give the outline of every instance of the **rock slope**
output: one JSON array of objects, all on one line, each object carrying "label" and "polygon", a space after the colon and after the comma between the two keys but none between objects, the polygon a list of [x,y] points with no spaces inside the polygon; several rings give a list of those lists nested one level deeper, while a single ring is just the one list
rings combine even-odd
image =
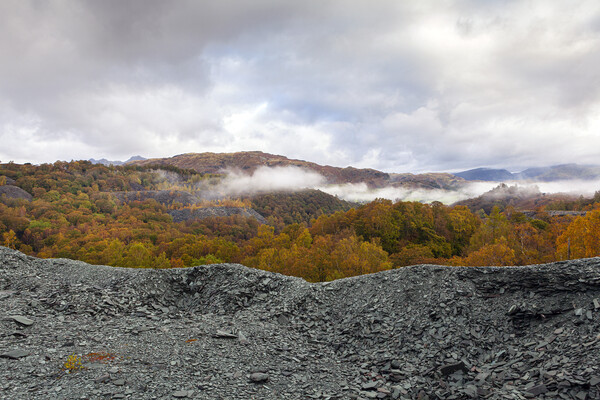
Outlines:
[{"label": "rock slope", "polygon": [[12,185],[4,185],[0,187],[0,198],[4,196],[11,199],[24,199],[30,202],[33,198],[32,195],[24,190],[16,186]]},{"label": "rock slope", "polygon": [[251,208],[239,207],[203,207],[205,208],[187,209],[182,209],[168,210],[167,213],[172,216],[174,222],[178,222],[202,219],[213,217],[224,217],[236,215],[240,215],[244,217],[256,219],[260,224],[266,224],[267,220],[257,212]]},{"label": "rock slope", "polygon": [[170,270],[121,269],[60,259],[43,261],[0,247],[0,399],[121,399],[470,399],[600,399],[600,258],[524,267],[482,268],[456,268],[425,265],[320,284],[310,284],[302,280],[229,264]]}]

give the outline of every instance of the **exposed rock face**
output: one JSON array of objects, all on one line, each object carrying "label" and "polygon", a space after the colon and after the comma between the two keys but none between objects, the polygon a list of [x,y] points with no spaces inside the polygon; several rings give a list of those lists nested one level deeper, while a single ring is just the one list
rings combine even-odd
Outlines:
[{"label": "exposed rock face", "polygon": [[167,212],[172,216],[174,222],[179,222],[198,219],[202,219],[212,217],[217,217],[237,215],[241,215],[245,217],[254,218],[261,224],[266,224],[267,222],[265,218],[253,209],[240,207],[204,207],[206,208],[190,209],[168,210]]},{"label": "exposed rock face", "polygon": [[142,190],[138,191],[114,192],[111,193],[119,200],[123,202],[142,201],[149,199],[154,199],[159,203],[165,205],[170,205],[174,203],[179,203],[185,206],[197,203],[200,199],[186,191],[170,190]]},{"label": "exposed rock face", "polygon": [[[254,218],[261,224],[266,224],[267,222],[265,218],[253,209],[241,207],[204,207],[196,209],[179,209],[166,211],[173,217],[173,222],[179,222],[197,219],[201,219],[213,217],[239,215]],[[172,190],[152,191],[115,192],[111,193],[119,200],[124,202],[139,201],[143,201],[149,199],[154,199],[159,203],[168,206],[177,203],[187,206],[195,204],[201,201],[199,198],[187,192]]]},{"label": "exposed rock face", "polygon": [[30,202],[33,198],[32,195],[24,190],[16,186],[10,185],[4,185],[0,187],[0,198],[5,195],[7,198],[18,199],[24,199]]},{"label": "exposed rock face", "polygon": [[310,284],[302,280],[229,264],[170,270],[134,270],[90,265],[68,260],[40,260],[0,247],[0,307],[5,315],[0,321],[0,399],[79,398],[312,399],[467,399],[471,398],[514,399],[528,398],[600,399],[600,258],[526,267],[464,268],[417,266],[322,284]]}]

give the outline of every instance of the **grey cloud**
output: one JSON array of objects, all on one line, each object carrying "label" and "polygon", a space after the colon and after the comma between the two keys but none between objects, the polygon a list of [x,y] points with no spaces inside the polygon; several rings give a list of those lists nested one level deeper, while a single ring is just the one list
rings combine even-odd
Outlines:
[{"label": "grey cloud", "polygon": [[[93,157],[126,158],[133,154],[164,156],[190,151],[262,150],[334,165],[372,167],[396,172],[458,169],[482,166],[540,165],[562,162],[595,162],[600,141],[600,71],[600,4],[591,0],[574,3],[565,1],[429,1],[416,2],[376,1],[289,2],[272,0],[203,2],[191,1],[54,1],[42,2],[15,0],[0,3],[0,52],[5,56],[0,68],[0,138],[6,143],[23,143],[19,138],[27,138],[29,148],[48,147],[49,151],[29,152],[0,148],[0,158],[44,162],[36,154],[64,159]],[[50,144],[66,137],[73,146],[61,148]]]}]

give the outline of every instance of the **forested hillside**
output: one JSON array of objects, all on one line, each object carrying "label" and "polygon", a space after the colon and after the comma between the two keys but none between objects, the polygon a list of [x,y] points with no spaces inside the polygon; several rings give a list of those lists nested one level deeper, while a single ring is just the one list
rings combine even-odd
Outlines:
[{"label": "forested hillside", "polygon": [[[512,206],[474,212],[462,205],[446,206],[440,203],[396,202],[378,200],[362,205],[353,205],[317,191],[268,194],[242,199],[224,199],[185,205],[179,202],[161,203],[151,196],[123,196],[122,193],[137,192],[146,194],[151,190],[169,193],[169,187],[198,196],[192,191],[196,184],[216,177],[170,167],[168,173],[150,166],[109,167],[81,161],[39,165],[0,164],[0,185],[22,189],[31,196],[12,197],[0,194],[0,244],[35,256],[79,259],[90,263],[129,267],[173,268],[220,262],[238,262],[251,267],[302,277],[310,281],[323,281],[420,263],[433,263],[455,265],[520,265],[559,260],[569,257],[584,257],[600,255],[600,204],[586,199],[587,216],[567,215],[552,217],[541,207],[530,218]],[[267,218],[268,224],[261,224],[247,213],[174,222],[169,212],[176,209],[205,207],[232,206],[253,208]]]}]

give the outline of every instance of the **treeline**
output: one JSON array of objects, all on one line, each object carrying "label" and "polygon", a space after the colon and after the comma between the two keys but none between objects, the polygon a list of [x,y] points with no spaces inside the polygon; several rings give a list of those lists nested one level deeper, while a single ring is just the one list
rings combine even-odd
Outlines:
[{"label": "treeline", "polygon": [[310,189],[294,192],[279,192],[255,195],[247,199],[255,210],[266,218],[273,227],[279,232],[287,225],[298,223],[310,224],[312,220],[317,218],[322,215],[329,214],[339,211],[347,211],[358,205],[343,200],[318,190]]},{"label": "treeline", "polygon": [[0,163],[0,175],[10,178],[34,196],[33,200],[0,198],[0,244],[40,257],[60,257],[78,259],[89,263],[128,267],[173,268],[220,262],[239,262],[248,266],[302,277],[310,281],[323,281],[421,263],[433,263],[453,265],[518,265],[553,261],[573,257],[595,256],[600,254],[600,203],[584,217],[551,217],[540,209],[535,218],[529,218],[511,207],[501,210],[495,206],[489,213],[473,212],[464,206],[449,207],[440,203],[396,202],[378,200],[358,207],[327,214],[341,204],[312,191],[300,196],[263,196],[260,211],[268,210],[273,225],[261,225],[254,219],[237,215],[174,223],[166,207],[152,199],[123,203],[116,200],[111,191],[154,189],[163,182],[155,172],[139,168],[97,166],[84,162],[58,163],[37,166]]}]

